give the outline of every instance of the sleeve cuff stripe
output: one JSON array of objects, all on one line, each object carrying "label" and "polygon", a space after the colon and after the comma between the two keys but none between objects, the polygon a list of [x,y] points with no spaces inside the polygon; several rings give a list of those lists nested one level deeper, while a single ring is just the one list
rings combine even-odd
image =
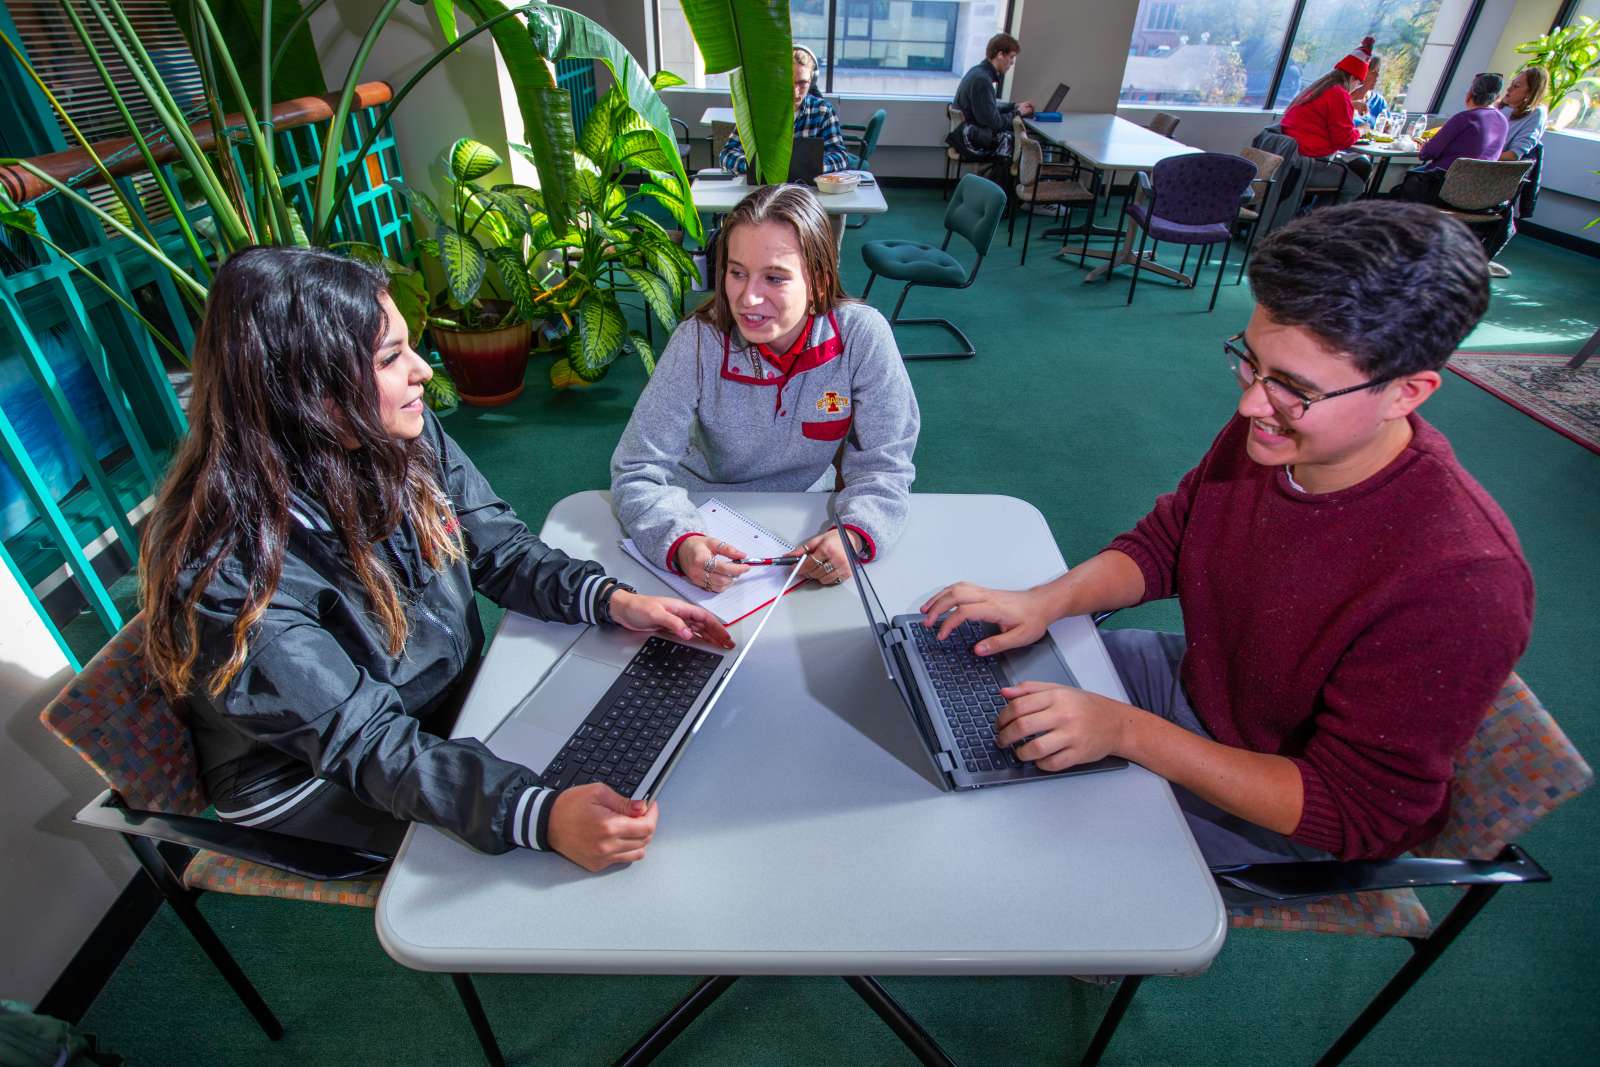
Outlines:
[{"label": "sleeve cuff stripe", "polygon": [[580,588],[577,603],[577,609],[580,621],[591,624],[595,622],[593,603],[594,588],[596,584],[605,575],[591,575],[585,578]]},{"label": "sleeve cuff stripe", "polygon": [[546,850],[546,843],[541,843],[537,829],[544,821],[544,810],[548,805],[555,794],[554,790],[541,788],[530,809],[528,825],[526,833],[528,841],[527,847],[536,850]]},{"label": "sleeve cuff stripe", "polygon": [[530,847],[524,829],[526,812],[530,805],[530,801],[541,789],[537,786],[532,786],[525,790],[520,797],[517,804],[511,825],[511,837],[514,844],[520,847]]}]

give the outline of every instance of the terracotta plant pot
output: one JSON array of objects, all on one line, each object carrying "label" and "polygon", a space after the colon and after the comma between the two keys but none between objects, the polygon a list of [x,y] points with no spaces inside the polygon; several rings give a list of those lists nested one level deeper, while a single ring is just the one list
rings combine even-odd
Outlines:
[{"label": "terracotta plant pot", "polygon": [[[428,327],[433,342],[456,385],[463,402],[482,407],[500,406],[510,402],[522,392],[532,338],[533,324],[522,322],[513,325],[480,330],[461,330],[432,323]],[[509,305],[485,301],[485,306],[492,310],[508,309]]]}]

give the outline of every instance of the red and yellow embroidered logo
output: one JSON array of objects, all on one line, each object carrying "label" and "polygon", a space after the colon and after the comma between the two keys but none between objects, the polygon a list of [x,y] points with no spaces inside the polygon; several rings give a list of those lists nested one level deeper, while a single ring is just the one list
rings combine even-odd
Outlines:
[{"label": "red and yellow embroidered logo", "polygon": [[830,390],[823,393],[821,397],[816,403],[817,410],[830,414],[837,414],[849,407],[851,398],[835,391]]}]

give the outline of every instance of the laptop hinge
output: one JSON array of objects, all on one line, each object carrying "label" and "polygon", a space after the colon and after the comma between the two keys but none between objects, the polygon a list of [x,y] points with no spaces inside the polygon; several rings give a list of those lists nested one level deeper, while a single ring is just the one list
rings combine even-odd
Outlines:
[{"label": "laptop hinge", "polygon": [[948,753],[942,750],[935,753],[935,758],[940,769],[946,773],[952,773],[956,766]]},{"label": "laptop hinge", "polygon": [[906,643],[908,639],[906,635],[896,627],[889,627],[882,632],[881,637],[885,648],[893,648],[898,645]]}]

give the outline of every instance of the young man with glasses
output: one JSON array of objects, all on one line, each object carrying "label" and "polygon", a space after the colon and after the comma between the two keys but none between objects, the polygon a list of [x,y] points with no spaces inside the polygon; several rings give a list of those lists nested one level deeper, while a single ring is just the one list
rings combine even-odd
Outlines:
[{"label": "young man with glasses", "polygon": [[1441,384],[1440,369],[1488,306],[1482,246],[1463,225],[1420,205],[1361,202],[1303,215],[1265,240],[1249,268],[1257,306],[1244,332],[1224,342],[1225,363],[1242,391],[1236,411],[1199,464],[1137,524],[1091,560],[1046,585],[1015,593],[958,583],[933,597],[921,610],[942,637],[967,618],[996,623],[1002,632],[976,645],[982,655],[1036,641],[1052,620],[1178,596],[1185,633],[1107,630],[1103,636],[1133,704],[1070,688],[1025,682],[1007,690],[996,739],[1047,770],[1118,754],[1168,778],[1211,865],[1336,856],[1345,859],[1393,856],[1434,834],[1448,814],[1453,763],[1527,644],[1533,609],[1533,583],[1511,524],[1417,410]]}]

